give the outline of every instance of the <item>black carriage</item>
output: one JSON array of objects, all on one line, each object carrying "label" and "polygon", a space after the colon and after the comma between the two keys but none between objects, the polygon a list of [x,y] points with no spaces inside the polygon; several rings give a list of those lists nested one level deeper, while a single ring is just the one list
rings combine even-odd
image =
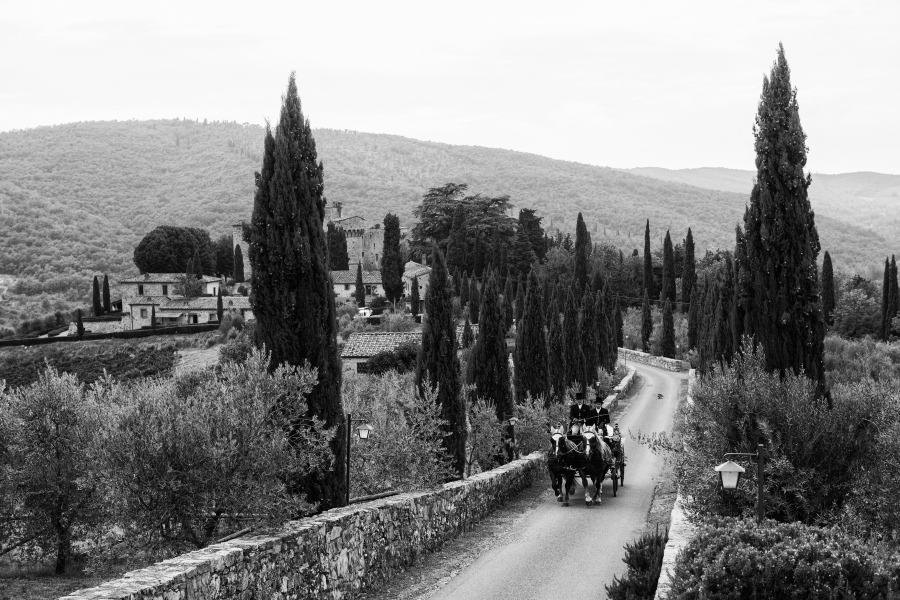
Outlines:
[{"label": "black carriage", "polygon": [[[608,429],[606,425],[584,427],[583,421],[574,420],[567,432],[560,425],[550,429],[551,441],[548,463],[552,485],[558,501],[565,506],[569,506],[569,497],[575,490],[577,478],[580,478],[585,491],[585,500],[587,507],[600,502],[603,481],[608,473],[613,487],[613,495],[617,496],[619,484],[624,485],[625,454],[617,427]],[[588,477],[594,483],[594,496],[588,496]]]}]

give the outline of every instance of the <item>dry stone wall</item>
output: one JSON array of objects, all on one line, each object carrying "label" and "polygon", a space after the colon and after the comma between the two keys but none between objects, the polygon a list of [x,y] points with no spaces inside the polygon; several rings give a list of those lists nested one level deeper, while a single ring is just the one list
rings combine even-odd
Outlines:
[{"label": "dry stone wall", "polygon": [[623,348],[618,348],[620,358],[624,358],[628,361],[637,362],[664,369],[671,371],[686,371],[690,369],[690,362],[650,355],[651,354]]},{"label": "dry stone wall", "polygon": [[245,536],[165,561],[94,588],[73,593],[61,600],[205,600],[260,599],[277,600],[347,598],[361,589],[379,585],[424,553],[434,551],[445,541],[466,530],[483,517],[527,487],[546,478],[546,457],[538,452],[517,461],[431,491],[409,493],[324,512],[316,517],[290,523],[281,530],[268,535]]}]

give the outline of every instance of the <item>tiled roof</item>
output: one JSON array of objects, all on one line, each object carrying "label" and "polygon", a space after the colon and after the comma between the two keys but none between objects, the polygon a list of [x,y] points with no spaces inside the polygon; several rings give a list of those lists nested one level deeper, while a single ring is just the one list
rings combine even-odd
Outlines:
[{"label": "tiled roof", "polygon": [[[217,310],[217,297],[213,296],[204,296],[187,299],[183,298],[173,299],[161,307],[167,310]],[[244,296],[223,296],[223,309],[226,310],[232,309],[239,310],[251,308],[249,298]]]},{"label": "tiled roof", "polygon": [[[177,283],[180,278],[184,277],[184,273],[147,273],[138,276],[121,280],[120,283]],[[221,281],[220,277],[211,276],[207,275],[203,275],[202,279],[204,283],[209,283]]]},{"label": "tiled roof", "polygon": [[[333,284],[355,284],[357,272],[356,270],[336,270],[331,272],[332,280]],[[381,284],[382,282],[381,271],[363,271],[362,274],[364,284]]]},{"label": "tiled roof", "polygon": [[161,306],[169,302],[171,298],[164,296],[137,296],[125,299],[124,305],[152,305]]},{"label": "tiled roof", "polygon": [[421,332],[353,332],[344,345],[341,354],[342,358],[369,358],[383,351],[392,351],[402,344],[408,342],[421,343]]},{"label": "tiled roof", "polygon": [[410,261],[406,263],[403,276],[410,279],[428,274],[431,272],[431,268],[413,261]]}]

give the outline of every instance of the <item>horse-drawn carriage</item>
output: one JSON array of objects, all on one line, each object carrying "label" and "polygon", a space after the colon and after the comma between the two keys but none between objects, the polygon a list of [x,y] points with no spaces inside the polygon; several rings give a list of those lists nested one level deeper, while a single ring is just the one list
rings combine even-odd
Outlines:
[{"label": "horse-drawn carriage", "polygon": [[[606,423],[586,426],[582,420],[574,420],[566,432],[561,425],[550,428],[551,439],[548,463],[552,486],[558,501],[569,507],[569,496],[574,494],[578,475],[585,490],[585,504],[590,507],[601,502],[602,483],[608,474],[612,483],[613,495],[617,495],[618,487],[624,484],[624,474],[626,460],[618,424],[613,427]],[[593,483],[594,488],[593,495],[589,496],[588,479]]]}]

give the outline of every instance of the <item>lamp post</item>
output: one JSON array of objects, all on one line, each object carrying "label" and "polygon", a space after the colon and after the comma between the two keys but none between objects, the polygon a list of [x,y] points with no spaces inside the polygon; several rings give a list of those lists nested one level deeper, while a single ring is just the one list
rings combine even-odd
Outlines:
[{"label": "lamp post", "polygon": [[757,521],[761,524],[765,517],[764,492],[764,466],[765,450],[763,444],[758,444],[758,451],[755,453],[726,453],[724,456],[726,462],[714,468],[720,474],[720,482],[723,489],[735,490],[740,480],[741,474],[745,472],[744,468],[729,459],[733,457],[740,458],[749,458],[756,461],[757,465]]},{"label": "lamp post", "polygon": [[353,419],[349,412],[346,416],[347,429],[346,448],[346,485],[345,504],[350,505],[350,479],[351,457],[351,444],[353,425],[354,422],[363,423],[356,428],[359,439],[367,439],[370,432],[374,429],[368,422],[368,418]]}]

